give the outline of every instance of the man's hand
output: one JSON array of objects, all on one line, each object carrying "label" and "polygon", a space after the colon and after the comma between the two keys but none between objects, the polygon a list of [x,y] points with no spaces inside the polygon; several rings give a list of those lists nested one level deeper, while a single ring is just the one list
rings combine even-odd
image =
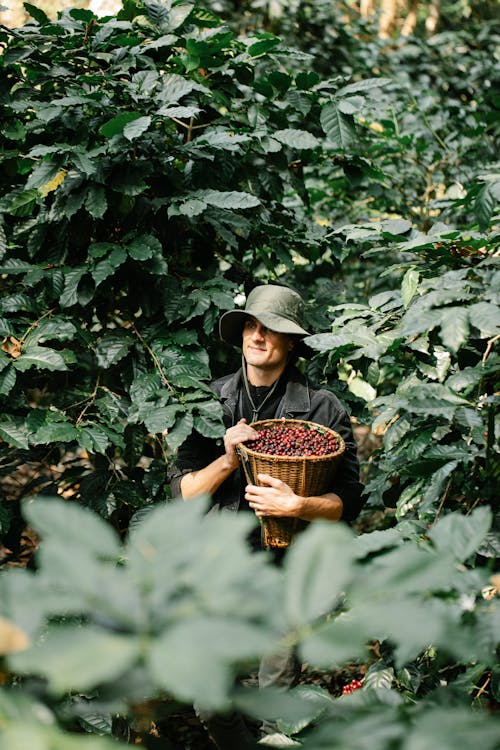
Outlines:
[{"label": "man's hand", "polygon": [[305,499],[295,494],[288,484],[279,479],[274,478],[266,474],[259,474],[257,478],[261,482],[266,486],[247,485],[246,489],[245,498],[258,517],[267,516],[294,517],[300,517],[304,509],[304,501]]},{"label": "man's hand", "polygon": [[237,468],[239,464],[239,459],[235,449],[238,443],[250,440],[255,440],[258,436],[258,432],[247,424],[247,420],[243,418],[235,425],[227,430],[224,437],[225,455],[228,466],[233,469]]},{"label": "man's hand", "polygon": [[305,497],[297,495],[285,482],[265,474],[258,474],[257,480],[265,486],[247,485],[245,494],[245,498],[258,517],[267,516],[295,517],[308,521],[319,519],[331,521],[340,521],[343,511],[343,501],[335,492],[329,492],[322,495]]}]

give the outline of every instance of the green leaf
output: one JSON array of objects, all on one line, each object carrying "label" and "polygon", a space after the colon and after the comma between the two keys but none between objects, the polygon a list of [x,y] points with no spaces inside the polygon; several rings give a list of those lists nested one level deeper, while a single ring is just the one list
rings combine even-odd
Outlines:
[{"label": "green leaf", "polygon": [[48,16],[44,13],[42,9],[28,2],[24,2],[23,5],[26,10],[29,14],[31,16],[42,26],[50,21],[49,20]]},{"label": "green leaf", "polygon": [[16,258],[7,258],[0,266],[0,274],[9,274],[26,273],[32,270],[38,268],[32,264],[26,262]]},{"label": "green leaf", "polygon": [[[41,722],[32,724],[23,720],[23,724],[18,722],[7,726],[0,732],[0,739],[5,746],[12,750],[53,750],[116,750],[116,741],[108,738],[83,736],[68,733],[54,726],[48,726]],[[35,716],[47,722],[48,710],[44,704],[39,704]]]},{"label": "green leaf", "polygon": [[466,308],[453,306],[455,307],[446,307],[441,310],[441,328],[440,337],[445,347],[453,352],[457,352],[463,344],[467,341],[469,332],[469,314]]},{"label": "green leaf", "polygon": [[362,618],[355,618],[348,613],[344,613],[335,618],[321,622],[314,627],[304,631],[300,641],[300,652],[302,659],[314,668],[326,668],[339,667],[352,659],[365,659],[367,652],[367,642],[373,635],[368,622]]},{"label": "green leaf", "polygon": [[319,146],[320,142],[315,136],[307,131],[291,128],[286,128],[288,129],[279,130],[272,132],[272,137],[284,145],[294,149],[311,149]]},{"label": "green leaf", "polygon": [[117,269],[127,260],[127,254],[126,249],[119,247],[113,249],[107,258],[96,264],[94,271],[92,272],[92,276],[95,282],[96,288],[106,279],[114,274]]},{"label": "green leaf", "polygon": [[218,131],[206,131],[198,137],[196,144],[207,144],[217,149],[241,153],[241,150],[238,144],[251,142],[251,137],[246,134],[238,134],[231,131]]},{"label": "green leaf", "polygon": [[199,199],[194,198],[189,200],[177,207],[173,207],[173,206],[169,208],[169,216],[173,216],[176,213],[187,216],[197,216],[204,212],[208,205],[206,202]]},{"label": "green leaf", "polygon": [[199,107],[191,106],[190,107],[181,105],[171,106],[166,105],[158,110],[156,114],[162,116],[179,119],[184,118],[194,118],[198,116],[202,110]]},{"label": "green leaf", "polygon": [[208,92],[208,89],[193,80],[189,80],[178,74],[166,74],[164,77],[164,83],[163,87],[158,94],[158,100],[165,102],[165,104],[171,105],[176,103],[185,96],[193,91]]},{"label": "green leaf", "polygon": [[273,645],[265,629],[249,623],[240,622],[233,618],[206,617],[188,619],[170,628],[154,642],[151,650],[149,668],[157,685],[179,699],[186,701],[193,701],[207,709],[225,708],[228,704],[229,695],[237,669],[237,664],[252,660],[255,665],[262,654],[268,652]]},{"label": "green leaf", "polygon": [[320,78],[315,71],[308,70],[308,71],[305,70],[300,72],[296,76],[296,86],[300,89],[307,90],[311,89],[320,82]]},{"label": "green leaf", "polygon": [[73,340],[77,332],[76,326],[70,321],[65,319],[61,316],[56,316],[52,318],[45,318],[39,321],[38,325],[25,337],[25,343],[34,344],[43,343],[49,340],[55,339],[58,341],[64,341]]},{"label": "green leaf", "polygon": [[6,124],[0,132],[7,138],[11,140],[20,141],[24,141],[26,134],[26,128],[20,120],[14,119]]},{"label": "green leaf", "polygon": [[193,415],[189,412],[185,412],[176,422],[174,427],[167,433],[166,438],[169,448],[173,451],[177,450],[177,449],[192,432],[194,424],[194,420]]},{"label": "green leaf", "polygon": [[111,683],[125,673],[139,657],[139,643],[136,638],[109,633],[92,626],[51,626],[43,640],[30,649],[12,656],[10,662],[15,671],[24,674],[38,674],[47,678],[52,691],[59,694],[68,691],[76,691],[89,690],[103,683]]},{"label": "green leaf", "polygon": [[484,302],[479,302],[471,305],[468,309],[470,321],[472,325],[478,329],[483,337],[492,337],[498,335],[500,331],[500,310],[498,306],[492,303]]},{"label": "green leaf", "polygon": [[148,431],[152,434],[160,434],[174,425],[178,413],[184,409],[181,404],[177,403],[157,408],[146,407],[146,413],[144,417],[144,423]]},{"label": "green leaf", "polygon": [[407,233],[412,229],[412,225],[410,221],[405,219],[389,219],[383,221],[381,225],[382,236],[386,235],[398,237]]},{"label": "green leaf", "polygon": [[135,260],[140,261],[149,259],[157,255],[162,256],[162,246],[160,241],[155,236],[147,234],[142,235],[139,235],[128,244],[127,249],[129,256]]},{"label": "green leaf", "polygon": [[167,26],[169,31],[173,31],[180,28],[191,15],[194,6],[190,2],[185,4],[176,4],[170,9]]},{"label": "green leaf", "polygon": [[95,219],[99,219],[103,217],[107,209],[108,204],[107,201],[105,188],[100,185],[92,184],[88,188],[84,203],[85,207],[90,215]]},{"label": "green leaf", "polygon": [[102,430],[97,425],[87,426],[78,429],[77,442],[90,453],[99,453],[105,455],[110,442],[108,434]]},{"label": "green leaf", "polygon": [[422,507],[425,511],[431,505],[436,503],[441,499],[444,485],[449,476],[453,473],[459,463],[460,462],[455,460],[446,463],[433,473],[428,482],[423,496]]},{"label": "green leaf", "polygon": [[388,667],[383,663],[376,663],[371,665],[366,674],[363,682],[364,688],[382,689],[387,690],[391,689],[394,679],[394,670],[392,667]]},{"label": "green leaf", "polygon": [[47,161],[40,161],[33,169],[26,184],[26,189],[29,190],[35,188],[40,188],[57,176],[60,171],[60,164]]},{"label": "green leaf", "polygon": [[109,120],[99,128],[99,132],[107,138],[110,138],[116,135],[122,134],[126,126],[142,117],[139,112],[123,112]]},{"label": "green leaf", "polygon": [[7,240],[5,232],[5,228],[2,215],[0,213],[0,259],[3,259],[6,253],[7,249]]},{"label": "green leaf", "polygon": [[77,549],[82,548],[89,554],[108,557],[118,557],[120,550],[120,546],[118,538],[112,527],[95,513],[70,501],[63,501],[57,498],[40,497],[34,500],[26,501],[23,507],[23,515],[43,538],[52,538],[57,542],[63,540],[66,547]]},{"label": "green leaf", "polygon": [[438,551],[448,556],[452,555],[460,562],[464,562],[476,552],[486,537],[492,522],[492,515],[490,507],[481,507],[475,509],[470,516],[465,516],[457,512],[446,515],[430,530],[429,536]]},{"label": "green leaf", "polygon": [[336,94],[338,97],[343,96],[349,96],[353,94],[361,92],[374,91],[391,83],[393,79],[380,77],[382,78],[370,78],[358,81],[354,83],[346,85],[337,91]]},{"label": "green leaf", "polygon": [[94,714],[85,714],[85,717],[79,717],[79,724],[88,732],[98,735],[112,735],[112,718],[110,715]]},{"label": "green leaf", "polygon": [[369,403],[376,397],[376,390],[367,382],[362,378],[358,376],[349,379],[348,388],[351,393]]},{"label": "green leaf", "polygon": [[82,278],[86,272],[86,268],[81,268],[67,269],[66,271],[64,281],[64,290],[61,296],[60,301],[61,307],[68,307],[78,303],[78,286]]},{"label": "green leaf", "polygon": [[222,420],[223,416],[223,412],[222,405],[216,400],[197,403],[197,415],[195,416],[194,427],[199,433],[207,437],[220,437],[224,434],[225,430]]},{"label": "green leaf", "polygon": [[268,34],[256,35],[264,37],[255,42],[249,46],[247,51],[250,56],[255,57],[265,54],[275,47],[280,43],[280,39],[274,35]]},{"label": "green leaf", "polygon": [[429,707],[415,717],[412,727],[408,729],[405,741],[405,750],[428,750],[432,747],[442,750],[469,750],[473,747],[479,747],[483,750],[498,750],[498,720],[494,717],[483,711],[478,712],[465,706],[429,706]]},{"label": "green leaf", "polygon": [[285,613],[288,621],[293,628],[311,622],[330,611],[345,589],[346,585],[353,575],[353,563],[355,552],[352,532],[343,525],[317,521],[298,536],[288,553],[285,562]]},{"label": "green leaf", "polygon": [[123,131],[123,135],[127,140],[131,141],[141,136],[145,132],[147,131],[153,119],[149,116],[144,116],[135,119],[124,126]]},{"label": "green leaf", "polygon": [[5,211],[17,217],[30,216],[39,198],[38,190],[34,189],[30,190],[25,190],[19,193],[13,194],[15,195],[8,200],[7,198]]},{"label": "green leaf", "polygon": [[133,345],[134,341],[130,334],[125,331],[119,330],[107,332],[103,335],[96,348],[96,355],[98,366],[101,368],[106,369],[116,364],[124,358],[128,353]]},{"label": "green leaf", "polygon": [[236,191],[200,190],[192,194],[193,198],[200,200],[212,206],[227,209],[243,209],[252,208],[258,206],[261,202],[256,196],[249,193]]},{"label": "green leaf", "polygon": [[295,735],[313,722],[317,722],[321,717],[332,709],[334,704],[334,699],[327,690],[318,686],[313,684],[309,685],[304,684],[293,687],[288,693],[294,698],[300,699],[300,703],[296,707],[292,718],[288,720],[283,720],[282,715],[278,713],[276,718],[279,718],[278,726],[281,731],[289,735]]},{"label": "green leaf", "polygon": [[30,442],[36,445],[54,443],[70,443],[77,438],[77,430],[73,425],[61,418],[57,420],[47,419],[30,437]]},{"label": "green leaf", "polygon": [[68,368],[61,353],[56,350],[34,344],[23,347],[21,355],[13,362],[15,368],[23,373],[32,367],[43,370],[56,371],[66,371]]},{"label": "green leaf", "polygon": [[8,395],[14,387],[16,383],[17,378],[16,371],[13,364],[9,364],[0,374],[0,395]]},{"label": "green leaf", "polygon": [[327,137],[335,149],[343,150],[347,148],[351,143],[354,137],[354,131],[351,119],[340,111],[337,105],[333,102],[329,102],[321,108],[320,121],[321,125]]},{"label": "green leaf", "polygon": [[7,414],[0,422],[0,437],[9,445],[22,449],[27,450],[29,449],[28,436],[28,431],[23,421],[15,418]]},{"label": "green leaf", "polygon": [[89,23],[96,18],[95,17],[91,10],[86,9],[82,8],[72,8],[69,12],[70,16],[75,19],[81,21],[85,23]]},{"label": "green leaf", "polygon": [[490,185],[486,183],[481,188],[477,195],[474,207],[474,211],[481,231],[487,230],[489,226],[494,213],[498,205],[498,201]]}]

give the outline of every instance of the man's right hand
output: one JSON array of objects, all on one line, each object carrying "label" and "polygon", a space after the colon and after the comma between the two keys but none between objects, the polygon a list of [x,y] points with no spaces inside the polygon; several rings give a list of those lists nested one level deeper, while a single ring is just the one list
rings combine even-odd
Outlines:
[{"label": "man's right hand", "polygon": [[255,440],[258,436],[258,432],[249,425],[247,424],[247,420],[243,418],[238,423],[227,430],[224,437],[225,455],[229,467],[236,469],[239,464],[239,459],[235,449],[238,443],[250,440]]},{"label": "man's right hand", "polygon": [[237,424],[227,430],[224,437],[225,452],[202,469],[184,475],[181,480],[180,486],[182,498],[186,499],[203,494],[213,495],[221,485],[239,466],[239,460],[236,450],[237,444],[243,441],[257,439],[258,432],[248,425],[245,419],[241,419]]}]

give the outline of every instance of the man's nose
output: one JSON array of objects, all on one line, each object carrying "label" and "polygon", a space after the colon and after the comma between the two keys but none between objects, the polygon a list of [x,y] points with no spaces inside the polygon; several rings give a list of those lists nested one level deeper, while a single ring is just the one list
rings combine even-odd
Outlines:
[{"label": "man's nose", "polygon": [[261,324],[257,324],[254,329],[253,332],[253,338],[255,338],[258,340],[262,340],[264,337],[264,328]]}]

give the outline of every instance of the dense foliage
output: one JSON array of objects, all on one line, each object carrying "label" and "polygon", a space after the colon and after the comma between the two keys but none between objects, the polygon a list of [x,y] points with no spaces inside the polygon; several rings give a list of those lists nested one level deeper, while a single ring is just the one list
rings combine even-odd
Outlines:
[{"label": "dense foliage", "polygon": [[[493,20],[472,29],[384,42],[348,8],[321,2],[295,3],[278,19],[234,12],[233,3],[126,3],[118,16],[99,19],[84,9],[65,10],[55,21],[27,3],[32,18],[23,28],[0,31],[2,77],[0,373],[0,527],[3,561],[16,563],[30,527],[43,539],[32,571],[5,566],[0,579],[0,652],[10,653],[0,703],[0,737],[13,750],[29,747],[106,750],[107,738],[75,736],[77,732],[111,733],[111,715],[135,716],[136,706],[154,698],[166,712],[173,701],[240,707],[250,715],[281,716],[282,728],[311,747],[394,749],[498,747],[498,729],[489,713],[499,703],[497,578],[493,577],[499,550],[495,488],[499,481],[496,352],[499,335],[498,208],[500,185],[495,148],[499,133],[497,29]],[[250,555],[243,544],[249,521],[202,517],[203,503],[186,506],[168,496],[167,464],[191,429],[216,438],[222,434],[221,414],[207,383],[236,363],[238,354],[220,346],[215,331],[217,318],[257,280],[289,283],[305,294],[314,358],[307,366],[311,376],[336,392],[376,445],[363,464],[368,502],[356,530],[321,524],[307,530],[278,570],[264,555]],[[341,670],[349,663],[364,687],[342,698],[302,686],[286,697],[233,691],[231,679],[284,639],[295,644],[311,668]]]}]

